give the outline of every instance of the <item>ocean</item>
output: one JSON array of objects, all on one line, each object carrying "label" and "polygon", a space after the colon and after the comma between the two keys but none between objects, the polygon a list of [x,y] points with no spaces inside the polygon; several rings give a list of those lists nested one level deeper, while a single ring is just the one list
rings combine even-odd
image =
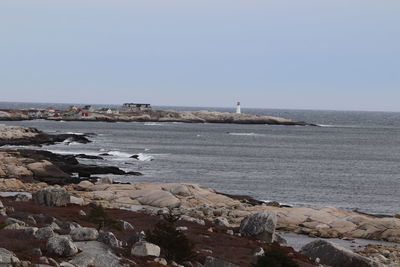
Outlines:
[{"label": "ocean", "polygon": [[[224,193],[249,195],[261,200],[273,201],[296,206],[325,205],[371,213],[391,215],[400,211],[400,113],[377,112],[295,110],[253,109],[242,108],[242,112],[264,115],[278,116],[317,124],[322,127],[220,124],[151,123],[127,122],[116,123],[98,122],[57,122],[41,120],[14,122],[0,122],[7,125],[20,125],[37,128],[46,132],[71,133],[94,133],[91,144],[60,144],[38,148],[60,153],[83,153],[91,155],[106,153],[112,155],[102,160],[81,159],[82,162],[103,165],[114,165],[126,170],[140,171],[144,175],[139,177],[113,176],[115,180],[134,183],[139,182],[164,183],[169,182],[198,183]],[[0,103],[0,109],[11,108],[44,107],[57,104]],[[234,111],[234,109],[212,108],[219,111]],[[200,109],[194,108],[167,107],[171,109]],[[139,160],[129,158],[135,154],[139,154]]]}]

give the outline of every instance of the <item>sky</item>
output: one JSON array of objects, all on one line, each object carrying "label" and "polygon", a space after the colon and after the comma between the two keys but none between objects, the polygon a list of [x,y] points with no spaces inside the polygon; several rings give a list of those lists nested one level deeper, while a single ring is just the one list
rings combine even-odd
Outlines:
[{"label": "sky", "polygon": [[155,105],[180,106],[230,107],[241,101],[243,107],[296,109],[370,110],[385,111],[400,111],[400,1],[396,0],[215,0],[143,0],[0,0],[0,101],[117,104],[128,102],[143,102]]}]

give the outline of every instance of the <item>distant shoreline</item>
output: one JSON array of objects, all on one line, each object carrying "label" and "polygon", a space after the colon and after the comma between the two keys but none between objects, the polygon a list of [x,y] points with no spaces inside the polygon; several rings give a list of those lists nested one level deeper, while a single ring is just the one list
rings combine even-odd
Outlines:
[{"label": "distant shoreline", "polygon": [[110,110],[105,111],[79,112],[72,113],[67,111],[57,110],[42,110],[2,109],[0,112],[0,121],[19,121],[41,119],[52,121],[74,121],[97,122],[165,122],[200,123],[216,123],[239,124],[254,124],[277,125],[302,126],[318,126],[315,124],[278,117],[258,115],[241,113],[241,114],[225,112],[205,111],[187,111],[165,110],[150,110],[122,112]]}]

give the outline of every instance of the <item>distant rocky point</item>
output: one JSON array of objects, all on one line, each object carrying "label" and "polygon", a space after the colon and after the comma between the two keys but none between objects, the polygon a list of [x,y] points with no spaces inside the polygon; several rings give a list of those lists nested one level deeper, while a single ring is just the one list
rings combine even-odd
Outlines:
[{"label": "distant rocky point", "polygon": [[39,119],[73,121],[95,121],[118,122],[173,122],[196,123],[224,123],[247,124],[289,125],[308,126],[315,126],[317,125],[304,122],[278,117],[260,115],[210,111],[206,110],[198,111],[155,110],[153,109],[121,111],[109,109],[105,111],[101,110],[94,110],[90,112],[82,111],[78,108],[74,109],[65,111],[59,110],[58,111],[52,110],[35,110],[36,112],[29,110],[0,110],[0,120],[7,121],[13,121]]}]

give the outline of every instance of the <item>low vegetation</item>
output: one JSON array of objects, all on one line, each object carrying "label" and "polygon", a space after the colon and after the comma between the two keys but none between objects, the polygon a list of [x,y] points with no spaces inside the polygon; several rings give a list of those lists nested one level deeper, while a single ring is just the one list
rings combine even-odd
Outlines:
[{"label": "low vegetation", "polygon": [[89,222],[94,223],[98,225],[98,230],[99,230],[105,227],[111,227],[118,230],[122,230],[121,226],[120,226],[115,218],[110,215],[106,213],[105,209],[100,205],[96,206],[91,209],[89,215],[85,216],[83,219]]},{"label": "low vegetation", "polygon": [[280,248],[273,246],[268,249],[263,256],[259,257],[259,258],[256,264],[253,264],[253,267],[299,267],[299,265],[295,262],[293,260],[288,253],[284,250]]},{"label": "low vegetation", "polygon": [[166,216],[164,220],[156,224],[156,225],[152,231],[146,231],[146,240],[159,246],[160,246],[165,258],[169,261],[174,261],[178,263],[181,263],[185,261],[191,261],[195,259],[196,255],[194,251],[194,245],[181,231],[176,230],[175,221],[178,219],[171,216]]}]

